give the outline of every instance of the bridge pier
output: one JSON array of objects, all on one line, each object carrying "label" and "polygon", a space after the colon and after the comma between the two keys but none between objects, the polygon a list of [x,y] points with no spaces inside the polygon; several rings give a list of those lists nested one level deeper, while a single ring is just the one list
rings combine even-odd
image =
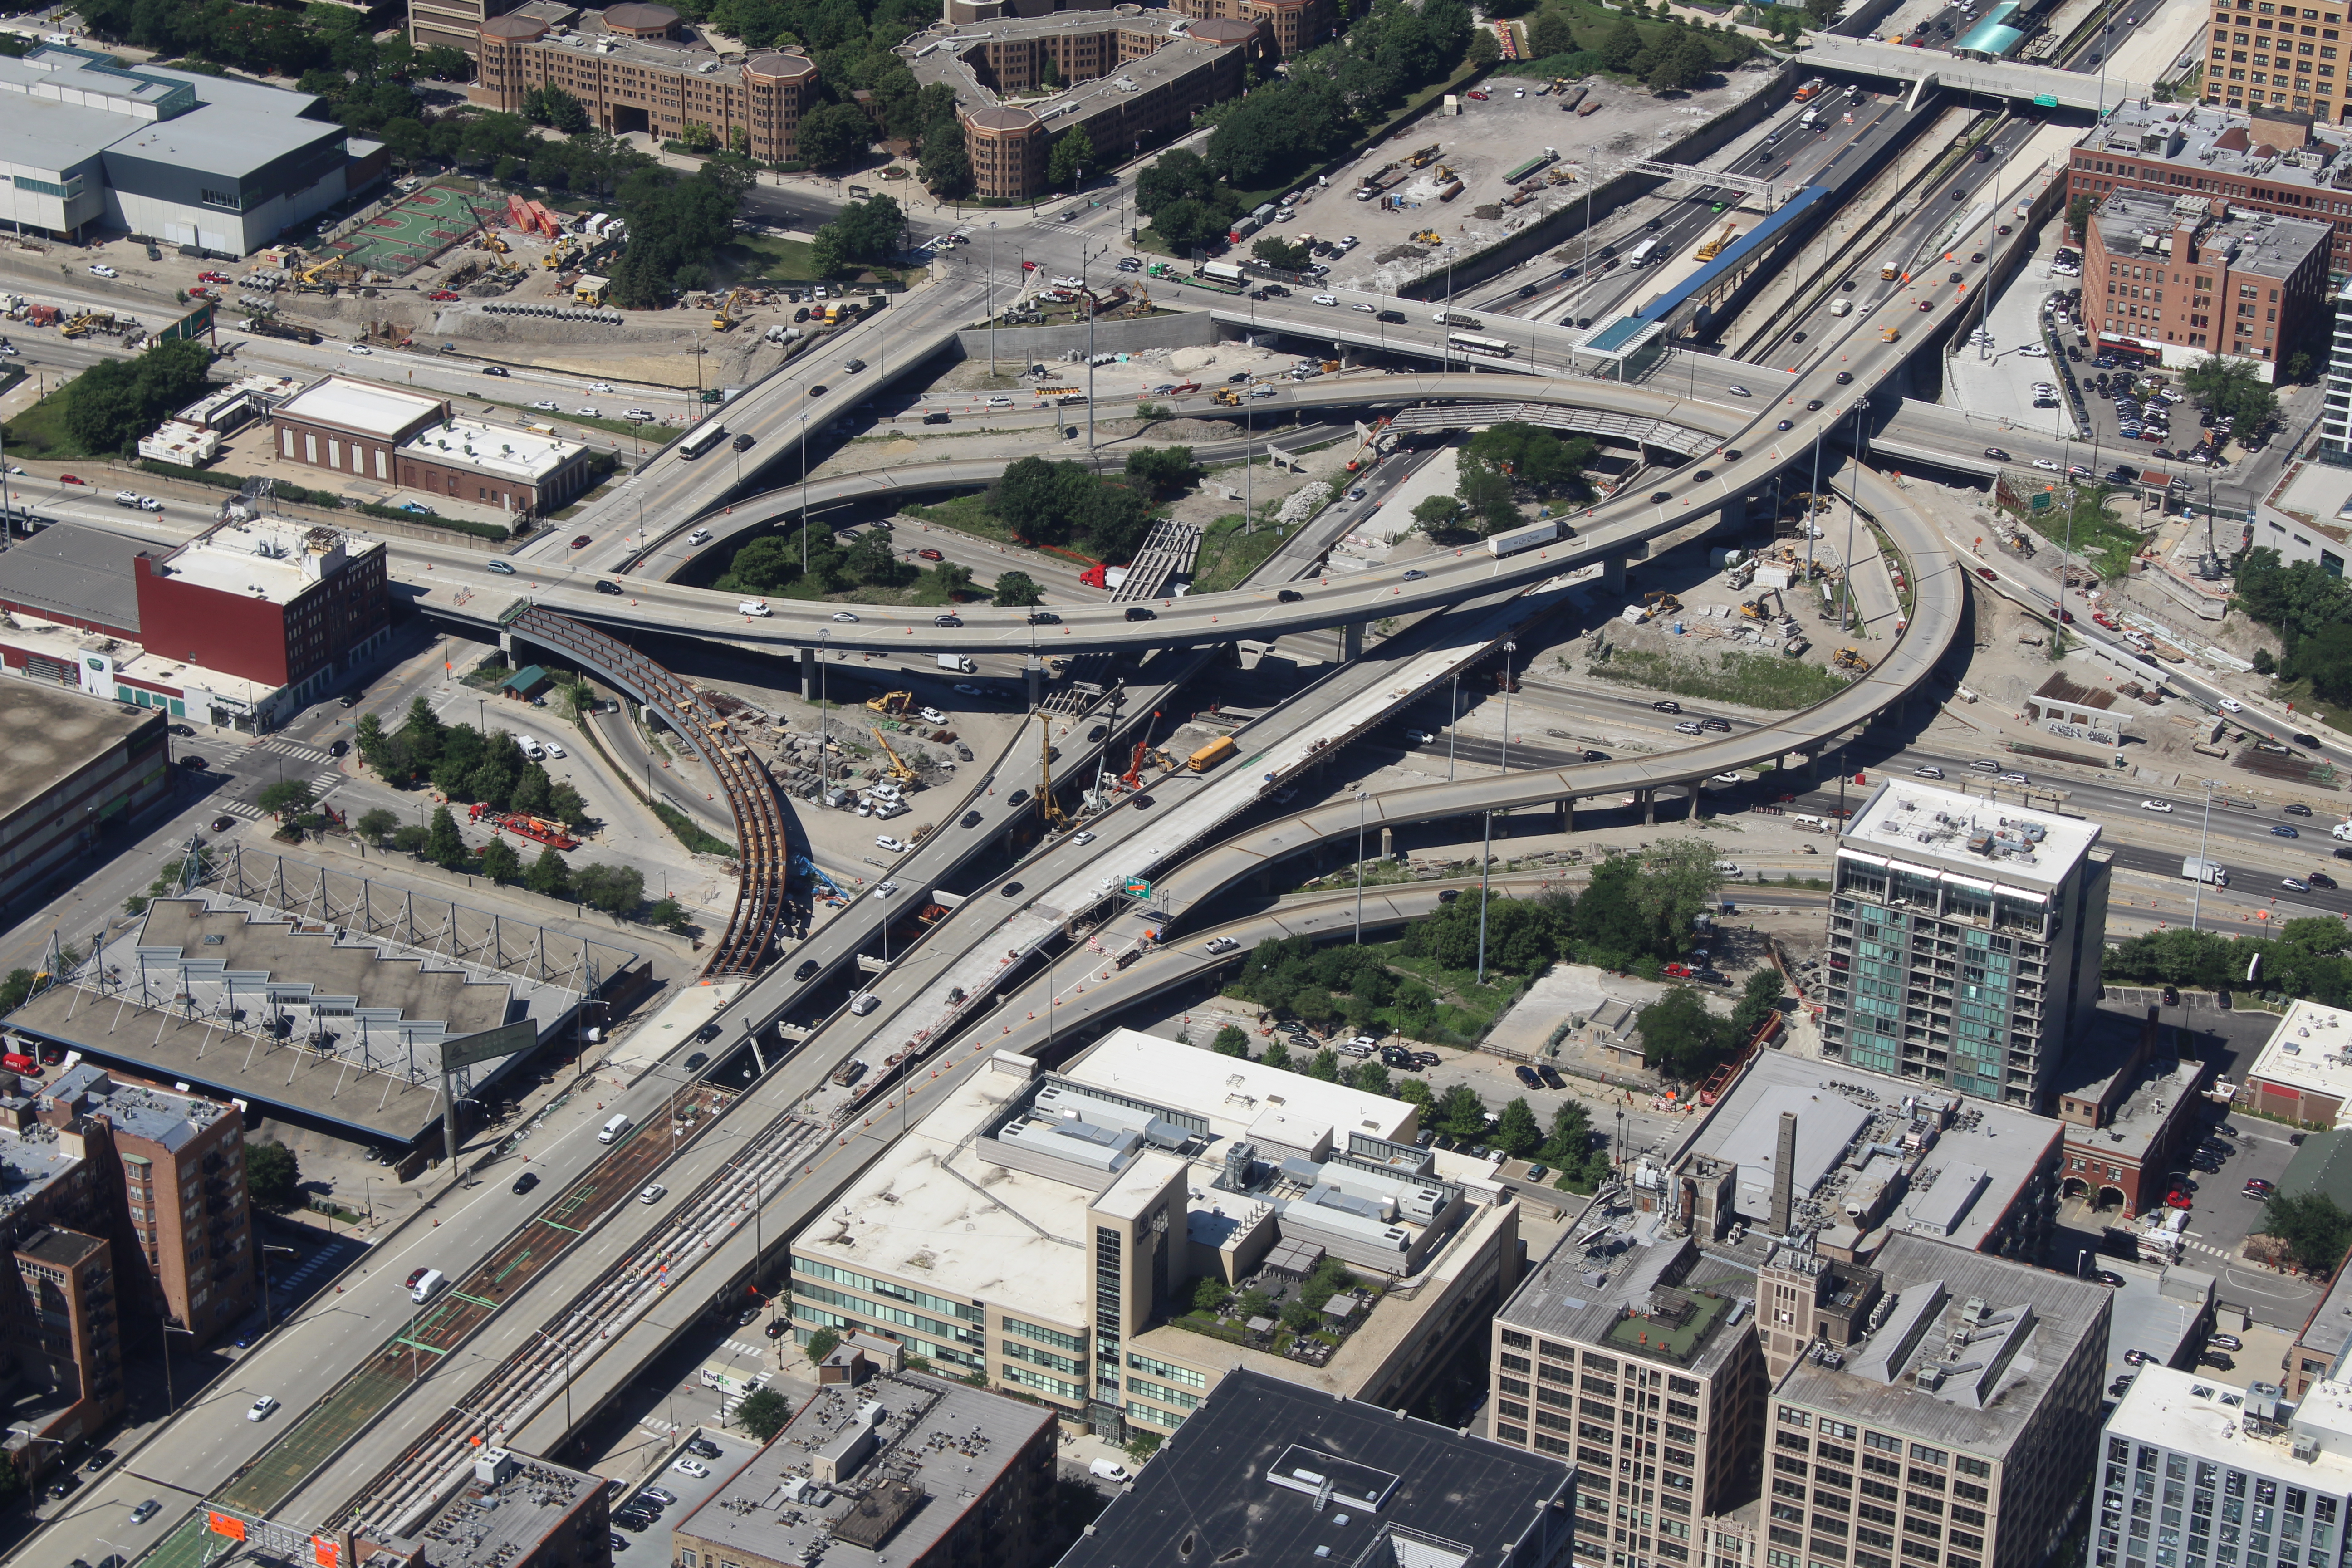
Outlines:
[{"label": "bridge pier", "polygon": [[1381,858],[1385,860],[1394,858],[1394,827],[1384,826],[1381,830]]},{"label": "bridge pier", "polygon": [[1626,588],[1627,558],[1622,555],[1610,555],[1601,561],[1602,575],[1601,581],[1605,588],[1613,594],[1622,595]]},{"label": "bridge pier", "polygon": [[1644,826],[1654,826],[1657,820],[1656,794],[1655,789],[1642,789],[1638,794],[1643,808],[1643,819]]},{"label": "bridge pier", "polygon": [[1362,657],[1364,626],[1363,622],[1343,624],[1339,629],[1339,657],[1341,662],[1351,662]]},{"label": "bridge pier", "polygon": [[803,646],[799,651],[799,666],[800,697],[804,700],[813,700],[818,686],[818,649]]},{"label": "bridge pier", "polygon": [[747,1016],[742,1020],[746,1043],[751,1047],[760,1077],[764,1078],[768,1070],[757,1032],[751,1018]]},{"label": "bridge pier", "polygon": [[1024,669],[1028,709],[1034,712],[1040,707],[1042,699],[1043,665],[1033,658],[1024,663]]},{"label": "bridge pier", "polygon": [[1571,796],[1563,798],[1557,804],[1558,831],[1568,834],[1575,831],[1575,798]]}]

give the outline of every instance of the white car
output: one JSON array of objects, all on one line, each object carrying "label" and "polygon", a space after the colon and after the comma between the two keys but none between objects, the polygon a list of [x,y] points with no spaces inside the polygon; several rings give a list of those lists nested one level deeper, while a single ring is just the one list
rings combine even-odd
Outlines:
[{"label": "white car", "polygon": [[1726,389],[1732,395],[1743,397],[1752,397],[1752,392],[1743,385],[1735,384]]},{"label": "white car", "polygon": [[615,390],[612,384],[601,382],[589,383],[585,389],[592,393],[610,395]]},{"label": "white car", "polygon": [[1415,745],[1425,745],[1433,743],[1435,737],[1429,731],[1419,730],[1408,730],[1405,733],[1405,738],[1409,743]]},{"label": "white car", "polygon": [[361,343],[352,343],[346,346],[346,352],[351,354],[361,355],[372,355],[373,352],[372,348]]},{"label": "white car", "polygon": [[1335,307],[1339,303],[1335,296],[1327,293],[1312,296],[1312,302],[1321,306],[1330,306]]},{"label": "white car", "polygon": [[710,1473],[708,1466],[696,1459],[689,1458],[682,1458],[674,1464],[673,1468],[681,1473],[698,1478],[708,1477]]},{"label": "white car", "polygon": [[688,544],[698,546],[709,543],[713,536],[708,529],[698,529],[691,531],[688,536]]},{"label": "white car", "polygon": [[272,1396],[265,1394],[256,1398],[247,1412],[246,1419],[250,1422],[257,1422],[266,1418],[277,1409],[279,1403]]},{"label": "white car", "polygon": [[654,412],[648,409],[636,408],[624,410],[623,417],[630,421],[642,423],[655,421],[657,417]]},{"label": "white car", "polygon": [[2038,469],[2053,472],[2063,472],[2062,466],[2054,460],[2044,458],[2038,458],[2032,460],[2032,466]]},{"label": "white car", "polygon": [[943,724],[948,722],[948,715],[937,709],[926,706],[920,710],[920,716],[925,721],[935,724]]},{"label": "white car", "polygon": [[592,405],[576,408],[574,416],[587,418],[601,417],[601,412],[597,407]]},{"label": "white car", "polygon": [[737,613],[747,616],[766,617],[772,616],[772,610],[764,600],[749,600],[739,603]]},{"label": "white car", "polygon": [[1082,830],[1073,836],[1071,842],[1079,846],[1085,846],[1095,841],[1096,836],[1089,831]]},{"label": "white car", "polygon": [[2139,804],[2142,810],[2155,813],[2170,815],[2174,808],[2170,803],[2155,799],[2144,799]]},{"label": "white car", "polygon": [[1369,302],[1358,302],[1352,308],[1360,311],[1370,313],[1376,313],[1378,307]]},{"label": "white car", "polygon": [[91,275],[107,279],[114,279],[120,276],[117,269],[110,266],[102,264],[93,264],[89,267],[88,270]]},{"label": "white car", "polygon": [[842,623],[855,623],[858,621],[858,617],[854,614],[845,610],[837,610],[830,617],[833,621]]},{"label": "white car", "polygon": [[2242,713],[2242,706],[2238,700],[2225,696],[2218,700],[2218,706],[2221,711],[2231,713]]},{"label": "white car", "polygon": [[988,408],[1010,408],[1013,401],[1009,396],[994,395],[987,398],[984,406]]},{"label": "white car", "polygon": [[638,1202],[650,1205],[659,1201],[667,1193],[667,1187],[658,1182],[646,1185],[638,1194]]},{"label": "white car", "polygon": [[560,405],[554,400],[539,400],[528,405],[531,409],[552,412],[560,411]]},{"label": "white car", "polygon": [[1361,242],[1357,236],[1344,236],[1337,242],[1339,247],[1343,252],[1351,250],[1359,246]]},{"label": "white car", "polygon": [[569,755],[558,742],[551,740],[543,743],[542,749],[549,757],[561,759]]},{"label": "white car", "polygon": [[908,847],[905,843],[891,835],[878,835],[874,841],[877,847],[893,854],[900,854],[905,852]]}]

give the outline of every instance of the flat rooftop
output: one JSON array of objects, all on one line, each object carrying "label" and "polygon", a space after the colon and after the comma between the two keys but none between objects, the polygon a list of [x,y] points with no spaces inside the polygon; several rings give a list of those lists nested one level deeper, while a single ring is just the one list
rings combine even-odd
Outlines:
[{"label": "flat rooftop", "polygon": [[1736,1210],[1753,1224],[1769,1221],[1781,1112],[1797,1115],[1796,1225],[1805,1230],[1847,1222],[1846,1201],[1862,1199],[1868,1185],[1903,1173],[1902,1191],[1878,1224],[1894,1233],[1916,1232],[1961,1248],[1979,1247],[2061,1144],[2064,1124],[2023,1110],[1840,1065],[1766,1050],[1756,1054],[1675,1156],[1671,1168],[1679,1173],[1696,1161],[1737,1165]]},{"label": "flat rooftop", "polygon": [[2343,1102],[2336,1124],[2342,1128],[2352,1116],[2352,1012],[2326,1006],[2306,1000],[2296,1000],[2274,1028],[2247,1073],[2248,1079],[2317,1094]]},{"label": "flat rooftop", "polygon": [[1837,849],[1841,857],[1879,858],[1936,870],[1988,893],[1999,885],[2011,885],[2041,898],[2061,884],[2098,842],[2102,832],[2099,823],[2024,810],[1908,779],[1883,783],[1849,824]]},{"label": "flat rooftop", "polygon": [[2200,173],[2315,190],[2331,189],[2347,168],[2347,138],[2325,126],[2308,124],[2309,117],[2266,118],[2258,128],[2245,113],[2209,105],[2128,100],[2107,110],[2104,119],[2074,143],[2077,150],[2085,153],[2145,158],[2196,166]]},{"label": "flat rooftop", "polygon": [[329,425],[362,433],[387,442],[398,442],[425,420],[440,420],[448,405],[446,400],[350,377],[331,374],[284,401],[273,412],[277,417]]},{"label": "flat rooftop", "polygon": [[459,417],[425,427],[397,448],[401,453],[439,463],[462,465],[482,472],[526,483],[541,483],[587,448],[583,442],[568,441],[514,426]]},{"label": "flat rooftop", "polygon": [[341,142],[347,134],[341,125],[322,116],[318,96],[154,66],[125,67],[111,56],[79,47],[44,47],[19,59],[0,59],[0,91],[20,94],[24,101],[12,106],[6,145],[11,157],[30,166],[62,170],[107,152],[174,164],[192,173],[239,177],[251,174],[303,148]]},{"label": "flat rooftop", "polygon": [[2346,1370],[2345,1352],[2352,1343],[2352,1268],[2339,1268],[2324,1297],[2314,1308],[2295,1343],[2328,1358],[2330,1377],[2340,1377]]},{"label": "flat rooftop", "polygon": [[207,1099],[118,1079],[98,1065],[81,1062],[61,1072],[42,1089],[43,1097],[78,1107],[84,1113],[104,1113],[120,1131],[177,1152],[227,1112],[229,1106]]},{"label": "flat rooftop", "polygon": [[59,522],[44,527],[31,538],[16,542],[0,550],[0,599],[66,620],[89,623],[134,636],[140,625],[133,561],[142,552],[160,554],[168,547],[145,539],[78,523]]},{"label": "flat rooftop", "polygon": [[70,626],[37,620],[28,611],[16,613],[17,629],[0,631],[0,644],[70,664],[89,654],[103,654],[111,659],[118,682],[146,682],[184,691],[194,690],[233,695],[258,706],[278,689],[182,658],[149,650],[142,645]]},{"label": "flat rooftop", "polygon": [[[1879,1328],[1844,1354],[1843,1366],[1832,1367],[1808,1360],[1798,1362],[1773,1390],[1773,1400],[1831,1414],[1845,1420],[1950,1447],[1987,1459],[2002,1459],[2078,1347],[2088,1338],[2105,1346],[2111,1307],[2106,1285],[1904,1235],[1892,1238],[1873,1261],[1894,1304]],[[1936,1383],[1923,1384],[1917,1375],[1923,1364],[1942,1363],[1956,1334],[1967,1334],[1970,1354]],[[1972,1321],[1967,1315],[1970,1302],[1982,1302],[1987,1314]]]},{"label": "flat rooftop", "polygon": [[2122,186],[2105,196],[2092,216],[2109,256],[2166,256],[2178,224],[2195,226],[2200,256],[2226,258],[2231,272],[2283,279],[2292,274],[2316,250],[2332,247],[2333,232],[2329,224],[2230,208],[2221,199],[2191,195],[2175,195]]},{"label": "flat rooftop", "polygon": [[7,1092],[0,1097],[0,1109],[5,1109],[10,1124],[22,1116],[28,1122],[20,1132],[12,1125],[0,1125],[0,1218],[16,1213],[50,1184],[70,1172],[84,1158],[79,1136],[60,1134],[57,1130],[29,1119],[30,1098],[16,1075],[0,1075]]},{"label": "flat rooftop", "polygon": [[735,1552],[772,1563],[825,1563],[875,1565],[919,1562],[949,1533],[988,1489],[1057,1425],[1055,1414],[1045,1406],[910,1372],[876,1376],[856,1386],[826,1385],[801,1407],[780,1434],[699,1505],[670,1525],[673,1540],[699,1542],[713,1553]]},{"label": "flat rooftop", "polygon": [[[1736,1319],[1751,1314],[1758,1286],[1755,1272],[1702,1249],[1687,1237],[1657,1237],[1599,1266],[1588,1258],[1583,1248],[1571,1245],[1558,1246],[1520,1284],[1496,1317],[1547,1338],[1649,1360],[1704,1376],[1712,1376],[1739,1342],[1739,1335],[1718,1331]],[[1637,1321],[1628,1311],[1645,1308],[1662,1288],[1690,1300],[1693,1310],[1684,1323],[1668,1331],[1654,1321]],[[1749,1306],[1734,1311],[1743,1298]]]},{"label": "flat rooftop", "polygon": [[[1085,112],[1100,100],[1141,90],[1236,46],[1234,42],[1192,35],[1205,25],[1168,9],[1153,9],[1132,15],[1108,10],[1076,11],[1025,17],[1006,17],[960,26],[940,25],[908,38],[898,49],[923,87],[942,81],[955,89],[960,106],[968,111],[1003,107],[1047,121]],[[1072,34],[1101,34],[1114,31],[1156,37],[1160,42],[1149,57],[1112,65],[1104,74],[1076,81],[1055,92],[1024,96],[1007,102],[983,82],[971,58],[992,41],[1010,41]]]},{"label": "flat rooftop", "polygon": [[74,689],[28,679],[0,678],[0,734],[7,738],[0,747],[0,823],[55,791],[68,776],[96,762],[152,726],[161,728],[166,718],[153,710],[128,711],[110,700],[91,697]]},{"label": "flat rooftop", "polygon": [[246,521],[221,524],[163,558],[155,569],[157,576],[180,579],[213,591],[286,605],[359,558],[384,549],[381,542],[356,538],[322,525],[309,525],[274,518],[257,518]]},{"label": "flat rooftop", "polygon": [[1559,1461],[1351,1399],[1339,1399],[1261,1373],[1238,1369],[1225,1375],[1066,1555],[1056,1568],[1192,1568],[1220,1561],[1277,1564],[1392,1563],[1409,1568],[1484,1568],[1507,1561],[1531,1530],[1547,1523],[1564,1557],[1573,1492],[1573,1468]]},{"label": "flat rooftop", "polygon": [[[604,1486],[606,1479],[508,1450],[476,1449],[475,1474],[447,1501],[411,1532],[424,1541],[424,1561],[433,1568],[500,1568],[530,1555],[581,1511]],[[571,1542],[559,1542],[560,1561],[570,1561]],[[504,1470],[503,1478],[492,1482],[486,1475]]]},{"label": "flat rooftop", "polygon": [[[1122,1170],[1163,1181],[1186,1163],[1183,1155],[1149,1148],[1131,1155],[1132,1163],[1056,1176],[983,1159],[974,1144],[1038,1089],[1039,1079],[992,1069],[968,1076],[832,1205],[828,1226],[810,1227],[794,1244],[796,1253],[855,1269],[917,1274],[940,1293],[977,1300],[1020,1300],[1024,1314],[1066,1325],[1081,1321],[1092,1254],[1068,1241],[1085,1232],[1087,1211],[1099,1194],[1114,1202]],[[1347,1129],[1411,1143],[1416,1133],[1413,1106],[1249,1062],[1186,1048],[1133,1030],[1116,1029],[1059,1076],[1155,1106],[1181,1108],[1207,1122],[1195,1187],[1194,1216],[1257,1206],[1247,1195],[1207,1191],[1226,1147],[1245,1140],[1268,1116],[1291,1118],[1301,1139],[1319,1128],[1344,1146]]]},{"label": "flat rooftop", "polygon": [[[2160,1446],[2199,1459],[2258,1475],[2292,1476],[2323,1496],[2352,1493],[2352,1453],[2347,1453],[2342,1433],[2352,1417],[2352,1385],[2331,1380],[2315,1384],[2288,1418],[2283,1405],[2261,1415],[2262,1403],[2243,1390],[2197,1374],[2151,1363],[2141,1368],[2108,1419],[2105,1431],[2113,1436]],[[2307,1458],[2294,1452],[2297,1436],[2315,1437],[2316,1452]]]}]

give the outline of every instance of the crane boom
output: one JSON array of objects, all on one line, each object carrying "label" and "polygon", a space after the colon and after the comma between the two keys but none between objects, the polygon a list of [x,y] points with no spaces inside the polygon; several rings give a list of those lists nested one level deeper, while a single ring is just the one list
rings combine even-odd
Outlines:
[{"label": "crane boom", "polygon": [[891,762],[887,775],[902,783],[913,782],[918,775],[895,752],[878,730],[869,726],[869,731]]},{"label": "crane boom", "polygon": [[1058,805],[1054,794],[1051,767],[1053,750],[1050,743],[1050,715],[1041,711],[1036,716],[1041,725],[1040,742],[1040,781],[1036,793],[1043,817],[1049,830],[1069,826],[1069,821]]}]

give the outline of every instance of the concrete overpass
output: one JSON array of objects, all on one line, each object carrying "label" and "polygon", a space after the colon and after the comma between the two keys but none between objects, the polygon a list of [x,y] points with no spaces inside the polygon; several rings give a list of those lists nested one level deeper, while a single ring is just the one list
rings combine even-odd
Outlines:
[{"label": "concrete overpass", "polygon": [[2153,84],[2015,61],[1968,59],[1952,54],[1830,34],[1815,34],[1812,46],[1799,57],[1803,65],[1817,70],[1910,83],[1913,107],[1933,88],[1999,97],[2019,103],[2100,112],[2125,100],[2153,97]]}]

